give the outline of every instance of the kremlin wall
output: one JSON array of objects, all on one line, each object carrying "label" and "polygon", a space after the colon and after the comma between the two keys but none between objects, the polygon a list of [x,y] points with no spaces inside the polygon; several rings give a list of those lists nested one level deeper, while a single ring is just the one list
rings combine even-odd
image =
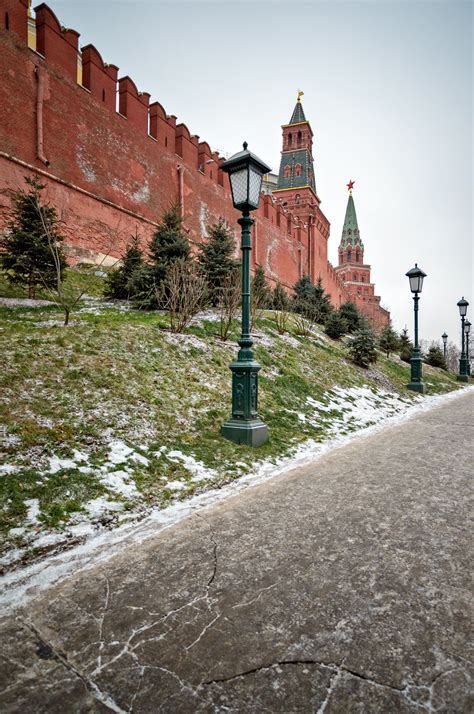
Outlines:
[{"label": "kremlin wall", "polygon": [[[222,216],[234,230],[239,245],[238,213],[233,209],[228,176],[219,168],[224,159],[173,115],[145,92],[139,92],[132,78],[120,74],[117,66],[105,64],[98,50],[90,44],[80,48],[78,32],[62,28],[53,11],[45,3],[36,7],[34,19],[28,12],[28,0],[0,0],[0,231],[6,227],[11,216],[12,198],[17,189],[25,187],[24,176],[35,176],[47,186],[45,195],[58,212],[71,263],[94,262],[114,263],[122,254],[130,236],[138,232],[146,243],[151,236],[165,208],[178,200],[190,242],[196,246],[206,234],[206,227]],[[312,130],[298,98],[290,123],[283,125],[282,161],[277,186],[262,195],[259,209],[254,212],[252,267],[261,264],[270,283],[279,281],[289,289],[305,273],[315,282],[319,276],[335,307],[351,299],[379,330],[391,319],[383,308],[370,280],[370,265],[365,264],[352,195],[349,199],[336,269],[328,260],[329,221],[320,209],[312,158]],[[258,154],[258,145],[249,148]]]}]

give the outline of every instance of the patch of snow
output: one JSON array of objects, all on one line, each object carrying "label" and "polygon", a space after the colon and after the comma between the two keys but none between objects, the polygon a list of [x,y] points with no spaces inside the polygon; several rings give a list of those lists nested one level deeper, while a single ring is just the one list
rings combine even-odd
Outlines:
[{"label": "patch of snow", "polygon": [[126,462],[131,455],[133,454],[134,450],[128,446],[122,441],[117,439],[110,442],[109,446],[108,461],[113,464],[118,464]]},{"label": "patch of snow", "polygon": [[127,498],[134,498],[140,495],[140,493],[136,487],[136,486],[128,471],[120,470],[116,471],[109,471],[100,477],[100,481],[106,486]]},{"label": "patch of snow", "polygon": [[186,489],[186,483],[182,481],[174,480],[175,481],[170,481],[166,484],[166,488],[170,490],[176,490],[174,491],[182,490]]},{"label": "patch of snow", "polygon": [[207,343],[193,334],[163,332],[164,339],[170,344],[181,347],[184,352],[189,352],[192,347],[203,350],[207,350]]},{"label": "patch of snow", "polygon": [[204,464],[193,457],[189,455],[184,454],[180,451],[176,450],[168,451],[167,458],[172,461],[183,463],[186,469],[192,473],[192,482],[198,482],[214,478],[218,474],[215,470],[207,468]]},{"label": "patch of snow", "polygon": [[63,319],[47,319],[49,320],[44,320],[37,322],[31,324],[36,327],[47,327],[56,326],[68,328],[80,325],[87,325],[88,323],[82,320],[70,320],[68,324],[69,325],[65,325]]},{"label": "patch of snow", "polygon": [[43,307],[52,305],[56,304],[54,302],[46,300],[40,300],[25,298],[14,298],[0,297],[0,305],[7,307]]},{"label": "patch of snow", "polygon": [[84,508],[89,517],[95,518],[107,512],[112,511],[119,511],[123,509],[123,504],[113,501],[108,501],[105,497],[101,496],[91,500],[87,502],[84,506]]},{"label": "patch of snow", "polygon": [[0,465],[0,473],[7,474],[11,474],[17,471],[19,467],[17,465],[11,464],[2,464],[4,465]]},{"label": "patch of snow", "polygon": [[68,458],[62,459],[58,457],[53,455],[52,457],[49,457],[49,468],[48,473],[56,473],[62,469],[76,469],[77,465],[75,460]]},{"label": "patch of snow", "polygon": [[38,517],[41,511],[38,499],[29,499],[25,500],[24,504],[27,508],[26,520],[24,521],[28,524],[36,525],[38,522]]}]

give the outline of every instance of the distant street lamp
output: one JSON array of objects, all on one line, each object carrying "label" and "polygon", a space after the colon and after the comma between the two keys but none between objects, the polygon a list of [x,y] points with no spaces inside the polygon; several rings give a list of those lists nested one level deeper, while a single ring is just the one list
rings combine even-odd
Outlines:
[{"label": "distant street lamp", "polygon": [[221,432],[224,437],[236,443],[252,446],[260,446],[268,440],[268,427],[258,418],[258,372],[261,367],[254,359],[251,348],[253,344],[250,334],[250,271],[251,227],[255,221],[250,218],[250,212],[259,206],[262,181],[263,175],[269,173],[270,168],[256,156],[247,150],[247,143],[243,142],[243,150],[221,164],[220,168],[229,175],[234,207],[243,213],[238,222],[242,228],[242,329],[237,360],[230,365],[232,372],[232,416],[221,426]]},{"label": "distant street lamp", "polygon": [[462,347],[461,354],[459,362],[459,373],[457,377],[457,381],[467,382],[469,378],[468,377],[468,372],[467,365],[468,361],[466,357],[465,346],[465,319],[469,303],[462,297],[460,301],[459,300],[457,304],[461,318]]},{"label": "distant street lamp", "polygon": [[414,347],[411,359],[411,380],[407,387],[412,390],[421,393],[425,393],[425,386],[422,381],[422,362],[418,339],[418,310],[419,294],[422,290],[423,280],[426,275],[415,263],[415,267],[407,272],[405,276],[409,277],[410,289],[413,294],[414,306]]},{"label": "distant street lamp", "polygon": [[447,343],[448,335],[444,332],[442,335],[444,359],[446,363],[447,351]]},{"label": "distant street lamp", "polygon": [[470,331],[471,325],[470,321],[467,320],[465,321],[464,330],[466,342],[466,349],[467,369],[467,373],[469,377],[471,375],[470,360],[470,351],[469,347],[470,335]]}]

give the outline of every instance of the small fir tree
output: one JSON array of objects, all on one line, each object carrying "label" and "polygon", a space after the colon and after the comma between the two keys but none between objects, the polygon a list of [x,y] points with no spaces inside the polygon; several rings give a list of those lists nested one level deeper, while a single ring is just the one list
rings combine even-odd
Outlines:
[{"label": "small fir tree", "polygon": [[218,305],[220,293],[228,276],[234,272],[239,264],[234,258],[235,252],[235,241],[234,236],[229,229],[222,218],[218,222],[208,227],[208,238],[199,247],[198,261],[205,276],[207,281],[209,292],[209,299],[213,307]]},{"label": "small fir tree", "polygon": [[374,332],[369,328],[364,328],[355,332],[349,347],[349,351],[350,357],[355,364],[364,368],[368,368],[370,364],[375,363],[377,359],[376,344],[376,338]]},{"label": "small fir tree", "polygon": [[140,246],[140,237],[136,232],[135,236],[131,236],[130,241],[127,246],[124,254],[122,258],[122,262],[119,268],[111,272],[107,277],[104,288],[104,294],[107,299],[129,299],[136,287],[136,274],[144,265],[143,251]]},{"label": "small fir tree", "polygon": [[281,311],[283,310],[288,311],[290,302],[288,295],[282,286],[280,282],[278,282],[273,292],[272,301],[272,309]]},{"label": "small fir tree", "polygon": [[436,367],[447,370],[447,366],[444,357],[443,352],[439,346],[435,343],[430,346],[425,360],[427,364]]},{"label": "small fir tree", "polygon": [[314,287],[314,295],[315,303],[317,307],[317,311],[320,315],[320,319],[315,321],[324,322],[327,317],[332,313],[334,309],[331,303],[330,295],[325,292],[322,282],[321,276],[319,276],[316,284]]},{"label": "small fir tree", "polygon": [[412,355],[413,349],[413,344],[408,336],[408,331],[406,326],[402,331],[400,338],[400,350],[399,354],[401,359],[406,362],[410,363]]},{"label": "small fir tree", "polygon": [[43,204],[41,193],[45,187],[35,179],[24,177],[28,187],[27,192],[21,189],[14,195],[14,213],[7,232],[0,240],[0,265],[7,273],[7,280],[12,284],[17,284],[28,288],[28,298],[35,298],[37,286],[53,289],[57,287],[58,280],[62,282],[67,263],[62,244],[63,240],[56,227],[58,220],[55,208],[47,204]]},{"label": "small fir tree", "polygon": [[260,317],[262,311],[271,305],[271,290],[266,280],[264,270],[261,265],[257,265],[254,276],[252,280],[251,291],[251,328],[252,330],[258,317]]},{"label": "small fir tree", "polygon": [[399,347],[400,343],[399,338],[397,334],[393,329],[391,323],[388,323],[383,329],[380,335],[379,340],[379,347],[386,355],[388,359],[391,352],[395,352]]},{"label": "small fir tree", "polygon": [[144,265],[133,273],[131,284],[131,295],[136,305],[149,309],[154,309],[164,306],[167,302],[165,281],[168,269],[178,260],[188,260],[190,252],[189,243],[183,229],[179,205],[174,205],[163,213],[163,217],[152,239],[149,247],[150,259],[150,264]]},{"label": "small fir tree", "polygon": [[341,317],[345,320],[347,327],[347,332],[350,334],[362,327],[362,318],[361,314],[355,304],[349,301],[342,305],[339,309],[339,313]]},{"label": "small fir tree", "polygon": [[333,311],[328,317],[325,324],[325,330],[327,335],[333,339],[340,339],[347,331],[347,324],[344,317],[342,316],[340,311]]}]

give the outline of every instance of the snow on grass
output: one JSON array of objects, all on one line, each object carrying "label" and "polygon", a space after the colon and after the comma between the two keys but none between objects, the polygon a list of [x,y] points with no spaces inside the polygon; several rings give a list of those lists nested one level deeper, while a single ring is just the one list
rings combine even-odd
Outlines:
[{"label": "snow on grass", "polygon": [[[208,468],[201,462],[197,460],[192,456],[184,454],[180,451],[176,450],[170,450],[166,455],[170,461],[181,462],[188,471],[192,474],[191,481],[197,482],[214,479],[217,475],[217,471]],[[170,488],[170,484],[168,483],[166,488]]]},{"label": "snow on grass", "polygon": [[192,348],[196,348],[205,351],[209,350],[206,342],[193,334],[175,333],[164,331],[162,334],[167,343],[173,345],[178,346],[185,352],[189,352]]},{"label": "snow on grass", "polygon": [[[365,438],[373,434],[394,426],[423,412],[474,391],[474,386],[446,394],[431,396],[408,403],[396,414],[382,420],[378,423],[345,436],[340,435],[324,443],[318,443],[311,440],[304,443],[289,457],[279,459],[276,463],[268,461],[258,464],[256,470],[223,487],[205,491],[186,500],[176,502],[163,509],[151,509],[147,517],[138,522],[125,523],[112,530],[98,532],[83,543],[68,550],[6,573],[3,579],[4,587],[0,597],[0,605],[6,610],[14,610],[42,591],[73,573],[86,570],[113,557],[126,545],[143,542],[198,511],[213,507],[216,503],[237,495],[244,489],[257,485],[273,477],[281,476],[298,467],[312,465],[327,452],[359,438]],[[345,395],[338,395],[343,399],[347,398],[349,390],[344,390]]]},{"label": "snow on grass", "polygon": [[12,464],[2,464],[4,465],[0,465],[0,474],[10,474],[15,472],[19,469],[18,465]]}]

